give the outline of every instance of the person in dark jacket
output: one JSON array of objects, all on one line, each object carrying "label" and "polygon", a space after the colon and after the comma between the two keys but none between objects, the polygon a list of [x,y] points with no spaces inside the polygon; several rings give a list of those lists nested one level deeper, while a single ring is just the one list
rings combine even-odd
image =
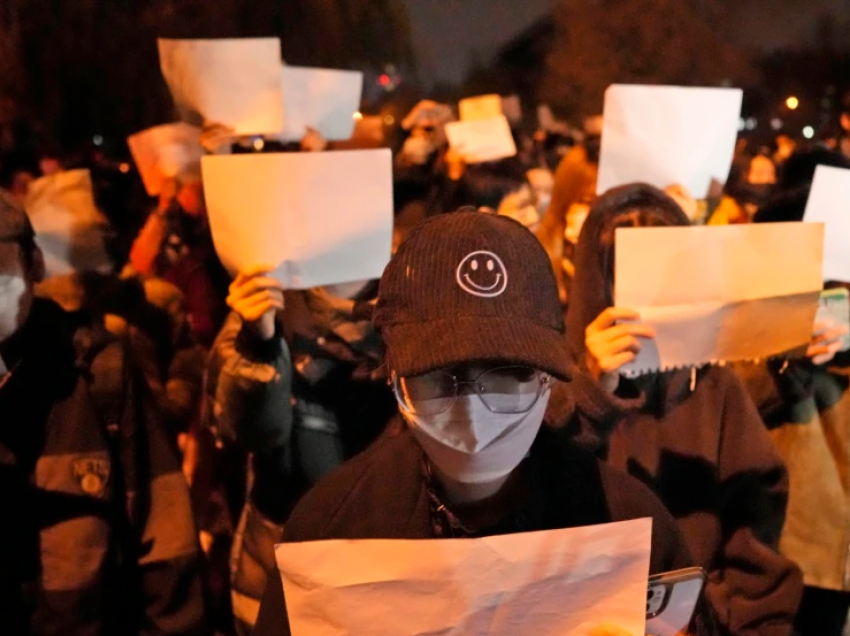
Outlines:
[{"label": "person in dark jacket", "polygon": [[[637,481],[605,465],[541,427],[553,377],[566,380],[569,375],[563,316],[548,258],[534,236],[520,224],[504,217],[470,211],[434,217],[416,227],[402,244],[382,276],[374,322],[386,343],[386,362],[407,430],[385,439],[320,482],[297,505],[286,526],[283,540],[293,542],[329,539],[420,539],[476,537],[588,525],[642,517],[653,517],[652,573],[687,566],[691,560],[671,517],[655,497]],[[290,634],[280,575],[271,573],[254,634]]]},{"label": "person in dark jacket", "polygon": [[[236,276],[229,301],[234,308],[214,346],[207,375],[207,405],[203,424],[216,434],[220,448],[251,452],[251,487],[234,534],[231,558],[231,594],[238,634],[248,634],[254,622],[266,581],[265,572],[274,565],[274,544],[280,540],[285,520],[300,497],[323,476],[370,445],[397,416],[396,403],[381,367],[382,342],[370,324],[377,282],[282,291],[277,283],[259,271],[255,277],[248,273]],[[249,319],[265,312],[266,316],[255,322]],[[269,299],[268,309],[262,305],[264,296]]]},{"label": "person in dark jacket", "polygon": [[0,191],[0,526],[0,632],[18,635],[66,634],[96,636],[156,634],[190,636],[206,634],[199,550],[186,486],[174,450],[140,373],[133,365],[121,341],[107,333],[106,329],[60,309],[53,301],[34,298],[34,287],[44,275],[44,262],[27,217],[10,196]]},{"label": "person in dark jacket", "polygon": [[[735,369],[745,382],[779,450],[789,467],[790,491],[787,519],[779,545],[782,552],[800,564],[806,585],[795,625],[798,636],[839,636],[843,633],[850,608],[850,424],[850,351],[840,351],[847,326],[816,322],[812,343],[805,358],[770,361],[755,365],[736,365]],[[796,151],[785,164],[778,189],[755,216],[754,223],[798,222],[803,220],[813,178],[818,164],[850,169],[850,159],[838,152],[815,149]],[[850,287],[850,281],[825,281],[826,288]]]},{"label": "person in dark jacket", "polygon": [[776,550],[784,522],[788,493],[788,474],[747,391],[731,369],[719,366],[651,374],[630,381],[618,371],[635,357],[643,342],[654,334],[630,308],[613,308],[615,237],[617,227],[686,226],[689,221],[677,203],[658,189],[644,184],[634,184],[610,190],[592,208],[579,239],[573,299],[568,311],[567,330],[572,356],[581,370],[571,387],[556,386],[546,420],[582,443],[612,466],[627,471],[650,486],[677,520],[696,562],[710,574],[706,592],[726,633],[738,635],[790,635],[802,588],[799,568]]}]

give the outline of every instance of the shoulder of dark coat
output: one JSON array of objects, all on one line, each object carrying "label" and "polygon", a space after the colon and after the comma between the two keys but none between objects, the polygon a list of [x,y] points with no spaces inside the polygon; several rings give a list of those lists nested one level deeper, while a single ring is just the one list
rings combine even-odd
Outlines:
[{"label": "shoulder of dark coat", "polygon": [[692,566],[693,562],[680,529],[671,514],[657,496],[643,483],[631,476],[612,467],[600,462],[600,471],[603,487],[607,497],[612,522],[648,518],[652,519],[652,547],[650,565],[650,575]]},{"label": "shoulder of dark coat", "polygon": [[405,431],[397,436],[381,439],[365,452],[344,464],[322,480],[303,497],[293,512],[287,524],[286,537],[287,541],[302,541],[337,538],[388,538],[396,533],[393,528],[401,529],[411,517],[419,496],[422,484],[421,467],[422,451],[409,432]]}]

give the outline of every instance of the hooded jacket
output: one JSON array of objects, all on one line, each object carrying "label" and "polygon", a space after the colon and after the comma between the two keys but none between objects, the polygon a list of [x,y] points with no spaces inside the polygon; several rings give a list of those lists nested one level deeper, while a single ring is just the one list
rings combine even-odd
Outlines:
[{"label": "hooded jacket", "polygon": [[[802,590],[799,569],[777,551],[787,503],[788,483],[786,469],[743,385],[733,372],[723,367],[705,367],[699,370],[650,375],[632,381],[622,378],[616,394],[609,393],[584,373],[577,373],[571,388],[556,385],[546,420],[614,466],[627,471],[650,486],[677,520],[696,562],[709,573],[708,596],[724,629],[732,635],[789,635]],[[577,250],[575,286],[567,317],[567,333],[577,365],[582,370],[586,351],[584,339],[587,327],[605,309],[612,306],[613,248],[602,249],[602,239],[619,217],[635,209],[654,209],[656,225],[688,225],[687,218],[674,201],[652,186],[636,184],[611,190],[598,200],[584,226]]]}]

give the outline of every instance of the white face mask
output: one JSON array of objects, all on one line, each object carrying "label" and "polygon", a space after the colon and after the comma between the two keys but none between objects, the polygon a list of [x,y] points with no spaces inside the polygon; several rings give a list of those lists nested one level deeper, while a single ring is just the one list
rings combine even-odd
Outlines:
[{"label": "white face mask", "polygon": [[547,389],[529,412],[520,414],[498,414],[490,412],[477,395],[463,395],[457,397],[450,410],[435,416],[424,416],[412,414],[402,405],[401,410],[414,435],[431,461],[448,478],[461,483],[489,483],[507,476],[518,466],[528,452],[541,426],[550,394]]},{"label": "white face mask", "polygon": [[21,302],[27,291],[27,283],[22,277],[4,274],[0,274],[0,343],[18,331]]}]

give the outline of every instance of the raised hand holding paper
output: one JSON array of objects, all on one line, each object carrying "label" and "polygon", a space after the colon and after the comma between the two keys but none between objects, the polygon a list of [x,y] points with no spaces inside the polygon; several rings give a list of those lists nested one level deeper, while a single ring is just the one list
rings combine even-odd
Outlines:
[{"label": "raised hand holding paper", "polygon": [[450,147],[462,157],[465,163],[472,164],[493,161],[516,156],[517,150],[507,119],[501,115],[493,118],[448,123],[445,128]]},{"label": "raised hand holding paper", "polygon": [[388,149],[309,153],[252,154],[203,157],[202,168],[206,202],[215,247],[224,265],[233,273],[267,264],[276,268],[272,275],[287,288],[298,289],[376,278],[380,276],[391,255],[393,213],[391,153]]},{"label": "raised hand holding paper", "polygon": [[494,118],[503,115],[502,102],[502,98],[496,94],[493,94],[463,99],[459,103],[459,112],[461,121],[471,121]]},{"label": "raised hand holding paper", "polygon": [[471,539],[323,541],[276,545],[276,560],[282,580],[292,634],[318,636],[409,636],[432,634],[507,636],[530,634],[537,636],[586,636],[601,623],[614,625],[635,636],[644,634],[652,522],[649,518],[624,522],[576,528]]},{"label": "raised hand holding paper", "polygon": [[742,91],[738,89],[624,85],[612,85],[605,93],[604,119],[597,191],[602,193],[613,187],[635,182],[644,182],[662,189],[675,184],[683,185],[696,199],[706,198],[713,180],[722,184],[727,180],[733,158],[742,101]]},{"label": "raised hand holding paper", "polygon": [[637,359],[622,369],[622,374],[629,376],[723,362],[763,359],[806,348],[810,340],[822,284],[823,225],[802,223],[767,224],[695,227],[621,228],[616,230],[615,306],[638,311],[643,322],[654,328],[657,337],[645,341]]},{"label": "raised hand holding paper", "polygon": [[152,196],[159,194],[164,179],[175,177],[188,169],[200,169],[200,159],[203,153],[200,143],[201,129],[179,122],[150,128],[130,136],[127,141],[133,157],[148,194]]},{"label": "raised hand holding paper", "polygon": [[332,141],[351,139],[355,124],[354,114],[359,110],[364,75],[360,72],[287,66],[283,66],[281,71],[284,111],[284,130],[281,136],[283,141],[300,141],[308,127],[315,129],[327,140]]},{"label": "raised hand holding paper", "polygon": [[850,282],[850,170],[820,165],[816,170],[804,216],[805,222],[821,222],[825,224],[823,270],[822,275],[825,281]]},{"label": "raised hand holding paper", "polygon": [[158,41],[161,70],[182,117],[192,124],[214,123],[229,127],[238,135],[279,134],[283,128],[283,101],[280,78],[281,56],[280,41],[275,38],[247,38],[241,39],[197,40],[174,40],[162,39]]}]

